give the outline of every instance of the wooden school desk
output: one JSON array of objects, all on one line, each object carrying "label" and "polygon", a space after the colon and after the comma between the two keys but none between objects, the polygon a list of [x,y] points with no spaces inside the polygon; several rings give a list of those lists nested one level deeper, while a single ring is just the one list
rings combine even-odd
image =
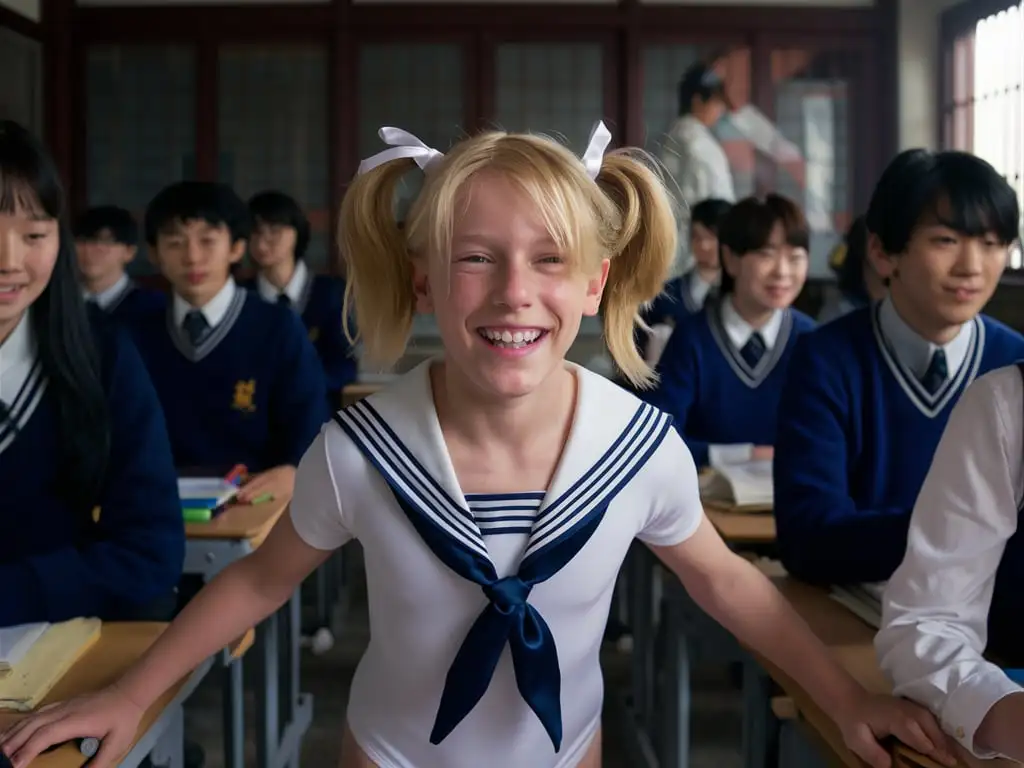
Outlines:
[{"label": "wooden school desk", "polygon": [[[256,751],[258,768],[277,768],[297,764],[303,738],[312,721],[312,696],[300,692],[300,632],[301,610],[300,590],[297,589],[287,604],[257,627],[255,644],[259,655],[257,669]],[[254,505],[233,505],[208,523],[187,523],[186,528],[187,543],[184,572],[202,576],[207,582],[227,566],[254,551],[264,540],[287,508],[290,499],[285,498]],[[225,768],[244,768],[244,696],[241,662],[225,664],[228,676],[225,686]]]},{"label": "wooden school desk", "polygon": [[[702,611],[682,588],[675,576],[667,572],[645,546],[633,546],[625,566],[628,621],[633,635],[631,700],[625,718],[632,749],[632,765],[666,768],[685,768],[689,765],[691,704],[690,670],[695,661],[726,664],[739,661],[743,664],[745,681],[744,748],[746,768],[760,767],[765,759],[758,752],[768,740],[766,717],[754,716],[770,692],[763,673],[729,633]],[[705,514],[731,549],[744,554],[773,546],[776,538],[774,516],[769,513],[728,512],[706,507]]]},{"label": "wooden school desk", "polygon": [[[142,656],[168,625],[161,623],[103,623],[99,640],[72,667],[44,699],[43,705],[99,691],[114,682]],[[135,768],[151,753],[155,764],[179,768],[183,765],[184,734],[182,705],[211,667],[213,660],[209,659],[164,693],[145,713],[132,748],[119,765],[123,768]],[[38,757],[32,764],[32,768],[79,768],[87,762],[75,746],[68,744]],[[26,715],[0,712],[0,731]]]},{"label": "wooden school desk", "polygon": [[[762,563],[761,567],[798,613],[850,674],[871,692],[890,694],[892,686],[879,668],[873,642],[876,630],[829,596],[825,589],[802,583],[785,575],[777,563]],[[833,763],[859,768],[864,764],[846,748],[836,727],[802,689],[786,675],[763,659],[758,660],[792,700],[802,720],[813,733],[815,739]],[[937,768],[936,764],[901,745],[898,749],[899,765],[920,768]],[[979,761],[960,750],[961,764],[973,768],[1006,768],[1014,764],[1007,761]]]}]

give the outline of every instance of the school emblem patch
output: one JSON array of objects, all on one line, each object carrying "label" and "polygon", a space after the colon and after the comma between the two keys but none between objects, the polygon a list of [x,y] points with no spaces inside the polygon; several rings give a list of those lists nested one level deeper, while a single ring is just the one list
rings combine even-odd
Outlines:
[{"label": "school emblem patch", "polygon": [[319,328],[315,327],[311,327],[308,332],[308,337],[311,342],[315,343],[319,336]]},{"label": "school emblem patch", "polygon": [[235,385],[232,405],[233,409],[245,412],[255,412],[254,400],[255,390],[255,379],[248,380],[240,380]]}]

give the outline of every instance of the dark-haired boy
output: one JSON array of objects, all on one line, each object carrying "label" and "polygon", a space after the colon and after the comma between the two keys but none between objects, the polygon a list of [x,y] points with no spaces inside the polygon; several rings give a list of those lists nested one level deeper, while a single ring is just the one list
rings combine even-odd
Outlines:
[{"label": "dark-haired boy", "polygon": [[278,191],[266,191],[253,196],[248,204],[255,225],[248,249],[259,270],[256,280],[246,286],[254,289],[264,300],[289,306],[301,317],[323,367],[327,390],[327,403],[333,409],[340,408],[342,389],[357,378],[358,364],[351,345],[346,337],[342,323],[345,283],[341,278],[313,273],[306,264],[305,257],[310,238],[310,223],[297,202],[290,196]]},{"label": "dark-haired boy", "polygon": [[82,285],[86,300],[116,319],[131,322],[141,314],[158,313],[166,306],[166,297],[163,293],[141,287],[126,274],[126,267],[136,256],[138,241],[138,226],[130,211],[114,206],[96,206],[88,209],[75,219],[73,230],[76,242],[76,251]]},{"label": "dark-haired boy", "polygon": [[889,578],[904,556],[911,511],[953,406],[975,377],[1024,357],[1024,337],[979,313],[995,290],[1007,260],[1009,247],[1018,237],[1019,207],[1013,190],[988,163],[965,153],[910,150],[894,158],[874,189],[866,219],[871,264],[888,284],[889,295],[878,304],[852,312],[803,337],[797,345],[780,405],[774,468],[775,506],[779,551],[785,567],[798,578],[825,583],[879,582]]},{"label": "dark-haired boy", "polygon": [[288,495],[293,489],[295,466],[328,417],[321,366],[298,316],[285,307],[268,303],[236,285],[230,272],[243,255],[252,224],[247,207],[231,188],[221,184],[189,181],[167,187],[156,196],[146,210],[145,231],[156,264],[173,289],[167,312],[137,325],[138,342],[165,412],[176,462],[179,467],[219,467],[242,463],[255,475],[240,497],[247,501],[265,494]]}]

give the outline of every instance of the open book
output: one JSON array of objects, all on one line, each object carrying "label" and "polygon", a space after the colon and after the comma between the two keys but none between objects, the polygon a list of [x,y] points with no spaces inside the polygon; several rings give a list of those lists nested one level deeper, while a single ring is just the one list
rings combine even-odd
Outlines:
[{"label": "open book", "polygon": [[747,461],[721,462],[702,475],[700,487],[702,499],[708,506],[728,511],[747,512],[771,512],[773,507],[772,460],[748,460]]},{"label": "open book", "polygon": [[8,672],[23,659],[36,642],[45,632],[50,625],[46,623],[33,623],[3,628],[0,628],[0,675]]},{"label": "open book", "polygon": [[238,486],[222,478],[214,477],[180,477],[178,481],[178,488],[183,508],[188,509],[214,509],[222,506],[231,500],[238,493]]},{"label": "open book", "polygon": [[881,601],[886,582],[853,585],[833,586],[830,591],[830,597],[841,604],[860,618],[866,623],[875,628],[880,628],[882,615]]}]

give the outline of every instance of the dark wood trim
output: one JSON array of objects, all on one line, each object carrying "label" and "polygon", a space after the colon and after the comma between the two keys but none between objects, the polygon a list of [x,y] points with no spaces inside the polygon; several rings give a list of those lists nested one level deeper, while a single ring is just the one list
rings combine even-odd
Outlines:
[{"label": "dark wood trim", "polygon": [[42,36],[42,29],[40,24],[4,6],[0,6],[0,26],[11,30],[16,33],[35,40],[41,40]]},{"label": "dark wood trim", "polygon": [[73,178],[74,161],[73,116],[75,84],[70,64],[74,57],[74,38],[72,34],[72,23],[74,12],[74,0],[42,0],[41,13],[42,17],[43,101],[43,122],[45,139],[70,196],[74,200],[74,187],[77,180]]},{"label": "dark wood trim", "polygon": [[[856,74],[863,86],[852,95],[851,124],[854,205],[864,201],[869,184],[898,145],[896,77],[898,0],[878,0],[873,8],[732,7],[649,5],[637,0],[583,6],[565,2],[529,4],[367,4],[352,0],[297,5],[280,0],[260,5],[108,7],[74,7],[75,54],[64,60],[75,62],[66,77],[74,81],[66,101],[47,100],[65,131],[77,125],[70,145],[76,202],[85,203],[86,143],[81,117],[86,111],[85,64],[87,45],[181,43],[197,46],[196,168],[201,179],[218,177],[218,51],[222,45],[327,43],[329,52],[329,197],[332,244],[341,197],[358,163],[359,50],[362,43],[447,41],[460,44],[464,52],[463,98],[466,131],[492,127],[495,115],[495,47],[503,42],[592,41],[602,44],[603,107],[615,144],[643,145],[643,49],[650,44],[693,44],[749,47],[751,52],[751,101],[769,116],[774,112],[769,53],[780,46],[845,48],[858,51],[865,68]],[[762,165],[756,177],[767,180],[770,169]],[[68,3],[72,0],[43,0],[48,3]]]}]

